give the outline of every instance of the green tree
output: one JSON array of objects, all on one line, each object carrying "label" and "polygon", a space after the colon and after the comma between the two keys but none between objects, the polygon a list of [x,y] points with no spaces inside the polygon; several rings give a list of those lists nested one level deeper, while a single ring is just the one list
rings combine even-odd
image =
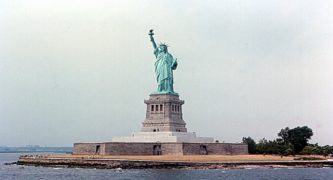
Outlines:
[{"label": "green tree", "polygon": [[304,148],[300,153],[300,154],[309,155],[319,155],[328,156],[329,154],[333,154],[333,146],[326,145],[324,146],[320,146],[316,143],[317,144],[312,144],[308,145],[305,147]]},{"label": "green tree", "polygon": [[322,155],[327,156],[330,154],[333,154],[333,146],[326,145],[322,147]]},{"label": "green tree", "polygon": [[305,155],[310,155],[314,153],[314,148],[311,146],[305,146],[301,152],[300,153],[300,154]]},{"label": "green tree", "polygon": [[256,142],[250,137],[243,137],[242,140],[242,142],[248,145],[248,150],[249,154],[255,154],[256,152]]},{"label": "green tree", "polygon": [[292,146],[293,145],[288,144],[290,145],[286,145],[286,147],[283,152],[284,157],[285,156],[292,155],[294,150]]},{"label": "green tree", "polygon": [[311,137],[313,134],[312,129],[306,126],[302,126],[304,127],[298,127],[291,129],[289,129],[289,127],[284,128],[286,129],[281,129],[281,130],[278,134],[279,137],[281,137],[285,144],[289,144],[289,143],[293,146],[294,150],[294,154],[295,152],[296,154],[302,151],[304,147],[308,145],[308,140],[312,138]]},{"label": "green tree", "polygon": [[275,140],[269,140],[269,141],[264,138],[260,140],[259,141],[257,145],[257,153],[262,154],[278,154],[282,156],[283,155],[289,155],[293,154],[293,150],[294,150],[293,146],[289,143],[285,143],[282,139],[278,138]]},{"label": "green tree", "polygon": [[267,145],[268,141],[264,138],[262,139],[260,139],[256,147],[256,149],[257,153],[262,154],[267,154]]}]

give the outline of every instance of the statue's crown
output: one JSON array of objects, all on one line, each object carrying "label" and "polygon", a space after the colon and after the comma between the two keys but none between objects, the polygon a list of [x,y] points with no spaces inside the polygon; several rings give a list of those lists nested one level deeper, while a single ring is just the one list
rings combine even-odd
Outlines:
[{"label": "statue's crown", "polygon": [[164,46],[168,47],[170,46],[165,43],[162,43],[162,42],[158,45],[160,46]]}]

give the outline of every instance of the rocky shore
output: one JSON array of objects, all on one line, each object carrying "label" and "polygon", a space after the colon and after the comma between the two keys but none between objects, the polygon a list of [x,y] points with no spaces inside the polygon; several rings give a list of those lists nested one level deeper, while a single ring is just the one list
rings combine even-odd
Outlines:
[{"label": "rocky shore", "polygon": [[121,159],[105,157],[106,158],[100,157],[70,157],[72,156],[65,157],[61,157],[46,155],[36,155],[32,156],[21,156],[16,164],[21,165],[31,165],[35,166],[70,167],[90,168],[107,169],[144,169],[148,168],[157,169],[183,168],[192,169],[214,169],[237,168],[273,168],[296,167],[333,167],[333,161],[329,160],[274,160],[268,161],[270,160],[238,161],[194,161],[174,160],[170,161],[166,160],[149,160],[149,158],[137,160],[133,159]]}]

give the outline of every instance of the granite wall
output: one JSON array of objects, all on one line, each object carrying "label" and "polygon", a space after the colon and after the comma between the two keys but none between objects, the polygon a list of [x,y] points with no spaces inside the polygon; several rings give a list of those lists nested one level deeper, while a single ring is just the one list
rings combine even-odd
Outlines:
[{"label": "granite wall", "polygon": [[206,155],[204,154],[213,155],[231,155],[244,154],[248,154],[248,147],[246,144],[226,143],[183,143],[183,154],[186,155],[199,155],[197,154]]},{"label": "granite wall", "polygon": [[96,154],[105,155],[105,147],[107,143],[75,143],[74,146],[73,150],[73,154],[84,154],[91,155]]},{"label": "granite wall", "polygon": [[74,143],[73,154],[88,154],[92,155],[96,154],[103,155],[158,155],[156,154],[163,155],[229,155],[248,154],[248,147],[246,144],[236,143],[133,143],[111,142],[104,143]]},{"label": "granite wall", "polygon": [[154,145],[158,145],[160,144],[152,143],[119,143],[115,142],[113,143],[106,143],[105,154],[114,155],[153,155],[153,151]]}]

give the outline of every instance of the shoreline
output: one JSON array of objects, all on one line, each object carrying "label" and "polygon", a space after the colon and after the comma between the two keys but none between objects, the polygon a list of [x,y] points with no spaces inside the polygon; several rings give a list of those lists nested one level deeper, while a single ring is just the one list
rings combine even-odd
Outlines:
[{"label": "shoreline", "polygon": [[[269,160],[269,158],[261,160],[242,160],[242,155],[238,159],[240,160],[218,160],[219,157],[215,158],[217,160],[210,160],[205,156],[195,156],[194,158],[198,159],[201,158],[201,160],[182,160],[183,156],[174,156],[174,159],[170,160],[170,157],[156,156],[152,157],[148,156],[147,157],[135,158],[128,156],[113,157],[107,156],[106,157],[100,156],[96,157],[92,156],[74,156],[70,155],[66,156],[48,155],[31,155],[29,156],[21,156],[15,164],[20,165],[36,166],[55,167],[82,168],[111,169],[235,169],[258,168],[304,168],[308,167],[315,168],[320,168],[324,167],[333,168],[333,160]],[[227,155],[226,158],[223,157],[219,159],[228,159]],[[191,157],[186,157],[187,159],[191,159]]]}]

